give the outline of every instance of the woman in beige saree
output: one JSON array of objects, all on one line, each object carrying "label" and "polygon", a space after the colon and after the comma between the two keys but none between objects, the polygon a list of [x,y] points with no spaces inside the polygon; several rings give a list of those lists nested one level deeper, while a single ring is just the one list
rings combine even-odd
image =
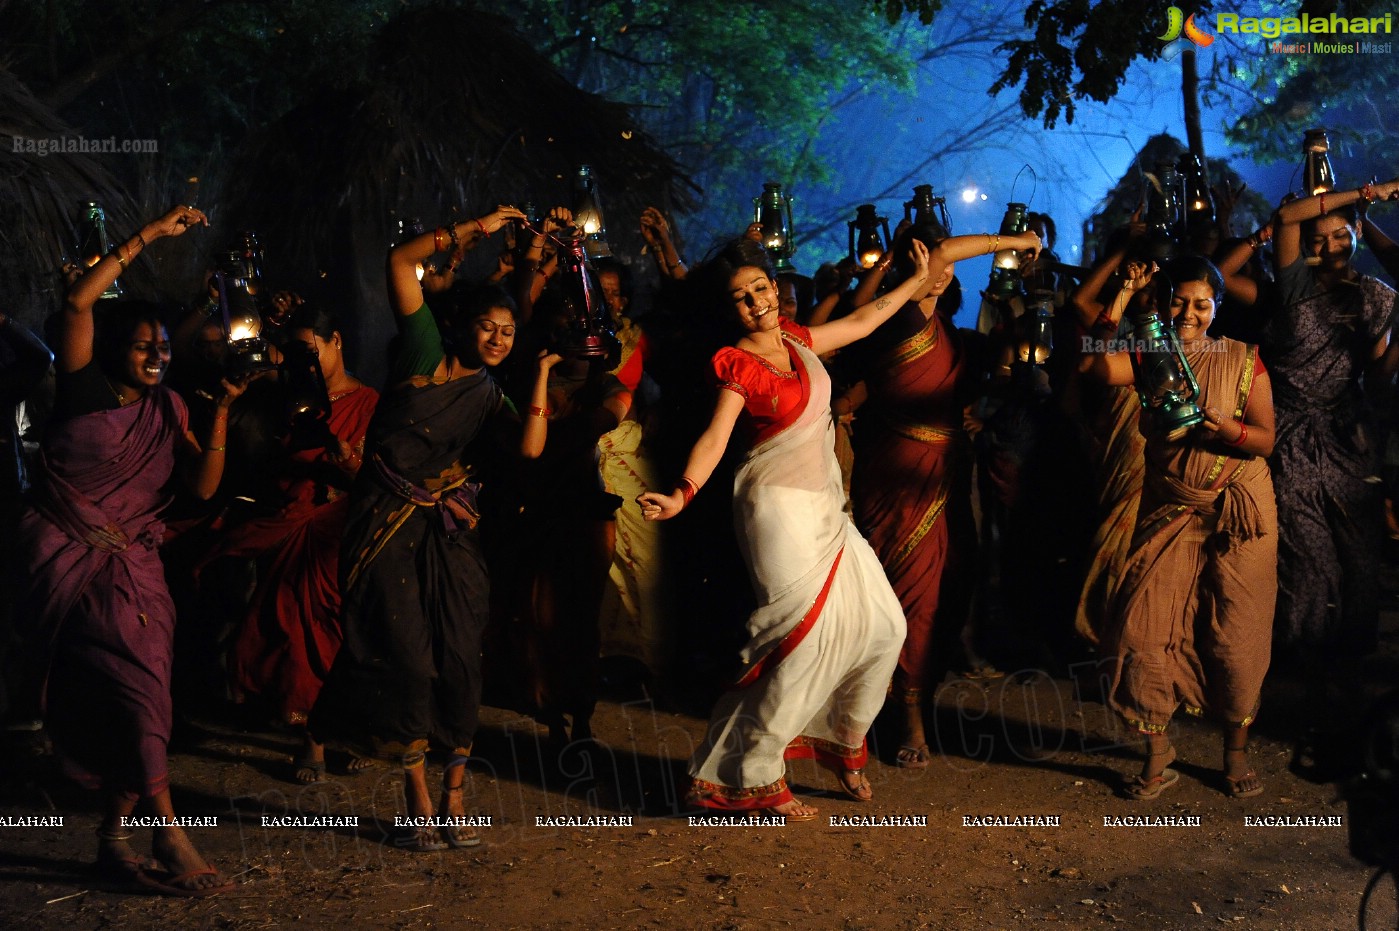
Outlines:
[{"label": "woman in beige saree", "polygon": [[[1192,257],[1177,261],[1133,299],[1169,307],[1173,325],[1198,382],[1205,422],[1176,442],[1153,429],[1149,415],[1144,415],[1146,476],[1135,532],[1120,583],[1111,599],[1110,623],[1103,636],[1103,654],[1113,660],[1109,702],[1129,725],[1146,736],[1147,756],[1140,773],[1123,787],[1128,798],[1150,800],[1180,780],[1169,764],[1176,758],[1166,728],[1177,708],[1217,718],[1223,731],[1224,776],[1228,794],[1239,799],[1262,794],[1263,784],[1247,760],[1246,745],[1269,661],[1276,582],[1277,522],[1271,477],[1266,461],[1275,439],[1270,381],[1252,345],[1206,336],[1224,286],[1217,270],[1206,260]],[[1112,384],[1131,384],[1133,371],[1125,351],[1098,355],[1091,369]],[[1102,319],[1099,325],[1116,329],[1116,320]]]}]

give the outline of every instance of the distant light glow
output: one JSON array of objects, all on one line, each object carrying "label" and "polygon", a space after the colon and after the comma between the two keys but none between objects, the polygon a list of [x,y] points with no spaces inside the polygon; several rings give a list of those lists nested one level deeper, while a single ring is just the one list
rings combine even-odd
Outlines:
[{"label": "distant light glow", "polygon": [[981,201],[986,201],[988,198],[986,194],[983,193],[979,195]]},{"label": "distant light glow", "polygon": [[[970,204],[976,200],[979,192],[975,187],[968,187],[961,192],[961,198],[964,203]],[[981,199],[986,199],[985,195],[981,195]]]}]

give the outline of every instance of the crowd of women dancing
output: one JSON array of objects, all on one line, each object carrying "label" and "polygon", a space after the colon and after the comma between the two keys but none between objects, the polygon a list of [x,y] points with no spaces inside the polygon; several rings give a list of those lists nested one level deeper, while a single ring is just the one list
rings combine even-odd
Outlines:
[{"label": "crowd of women dancing", "polygon": [[[97,862],[104,871],[171,895],[209,895],[229,887],[174,821],[167,757],[177,703],[213,693],[266,709],[304,741],[287,777],[305,783],[325,778],[328,744],[350,772],[386,763],[403,770],[406,814],[423,821],[394,839],[410,850],[479,844],[464,818],[463,783],[485,689],[536,716],[556,749],[590,739],[603,657],[626,657],[650,684],[720,682],[706,737],[690,763],[692,804],[811,820],[817,809],[791,794],[784,761],[815,758],[854,802],[871,801],[866,734],[886,703],[901,740],[888,763],[917,770],[934,761],[924,729],[925,701],[948,674],[993,678],[996,663],[1064,664],[1088,644],[1109,667],[1106,702],[1147,739],[1144,763],[1120,791],[1146,801],[1179,782],[1167,726],[1181,708],[1213,716],[1223,732],[1223,790],[1237,798],[1264,792],[1245,750],[1274,648],[1290,652],[1323,693],[1376,644],[1384,495],[1369,404],[1395,377],[1394,290],[1351,265],[1362,235],[1384,262],[1396,251],[1363,210],[1399,194],[1393,182],[1291,200],[1249,237],[1209,239],[1213,255],[1167,254],[1138,224],[1120,231],[1091,270],[1058,264],[1046,216],[1024,233],[951,235],[935,221],[904,225],[872,269],[828,265],[812,279],[778,274],[751,228],[690,270],[659,210],[639,217],[655,270],[599,259],[594,267],[622,352],[602,361],[560,351],[570,306],[560,290],[563,207],[534,226],[508,205],[403,241],[387,255],[388,300],[397,328],[379,391],[346,369],[345,323],[311,295],[280,294],[266,312],[274,348],[318,360],[331,408],[313,423],[288,420],[284,380],[232,375],[219,315],[100,297],[142,252],[208,225],[201,211],[181,206],[148,223],[75,279],[45,341],[0,315],[5,404],[34,423],[5,422],[5,564],[17,570],[6,607],[4,671],[9,720],[40,719],[67,771],[105,795]],[[1017,354],[1016,302],[987,299],[978,330],[958,330],[956,262],[1003,250],[1019,252],[1027,289],[1056,295],[1058,339],[1050,359]],[[1204,422],[1180,436],[1141,411],[1124,342],[1130,320],[1152,312],[1171,324],[1197,379]],[[159,818],[149,858],[136,852],[125,819],[139,808]],[[468,250],[502,250],[488,279],[456,281]],[[438,802],[425,775],[429,752],[442,755]],[[631,293],[633,277],[660,280],[648,302]],[[53,361],[52,402],[33,400]]]}]

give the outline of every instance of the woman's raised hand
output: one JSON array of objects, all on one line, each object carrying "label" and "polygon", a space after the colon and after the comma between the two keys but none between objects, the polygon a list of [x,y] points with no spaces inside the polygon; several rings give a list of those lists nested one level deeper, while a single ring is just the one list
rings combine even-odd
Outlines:
[{"label": "woman's raised hand", "polygon": [[1042,248],[1042,243],[1038,234],[1033,231],[1028,231],[1019,235],[1023,239],[1023,243],[1019,248],[1024,260],[1032,262],[1037,258]]},{"label": "woman's raised hand", "polygon": [[1139,290],[1149,284],[1154,274],[1160,269],[1156,262],[1152,261],[1149,266],[1145,263],[1130,262],[1125,264],[1122,290],[1130,293]]},{"label": "woman's raised hand", "polygon": [[554,366],[563,361],[564,357],[560,354],[546,349],[540,351],[536,359],[536,371],[539,377],[546,379]]},{"label": "woman's raised hand", "polygon": [[543,224],[543,232],[548,233],[556,232],[572,225],[573,221],[573,215],[567,207],[558,206],[551,209],[544,219]]},{"label": "woman's raised hand", "polygon": [[209,226],[208,217],[201,211],[193,207],[185,206],[177,206],[147,225],[142,234],[145,239],[145,233],[153,234],[151,238],[181,235],[193,226],[200,225]]},{"label": "woman's raised hand", "polygon": [[913,238],[910,245],[910,254],[915,266],[913,277],[918,281],[926,281],[929,276],[930,266],[930,254],[928,248],[921,240]]},{"label": "woman's raised hand", "polygon": [[511,220],[526,220],[524,213],[513,205],[499,205],[495,211],[481,218],[479,222],[486,235],[490,235],[500,230]]},{"label": "woman's raised hand", "polygon": [[668,222],[662,213],[656,208],[648,205],[642,212],[640,216],[640,229],[643,236],[648,242],[653,243],[669,237],[669,229]]}]

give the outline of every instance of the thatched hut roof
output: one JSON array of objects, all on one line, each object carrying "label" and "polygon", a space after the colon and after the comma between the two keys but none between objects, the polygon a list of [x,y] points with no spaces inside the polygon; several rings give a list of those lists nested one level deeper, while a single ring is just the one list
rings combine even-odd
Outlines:
[{"label": "thatched hut roof", "polygon": [[[1113,231],[1127,224],[1143,197],[1146,185],[1145,173],[1154,173],[1161,162],[1176,163],[1180,156],[1188,150],[1184,143],[1167,133],[1160,133],[1149,138],[1138,151],[1132,164],[1100,203],[1084,225],[1084,256],[1102,258],[1098,253]],[[1248,191],[1236,207],[1233,218],[1234,229],[1241,234],[1251,232],[1267,218],[1270,212],[1269,205],[1256,192]],[[1225,183],[1236,189],[1243,183],[1240,177],[1223,159],[1210,158],[1207,163],[1211,185],[1218,187]]]},{"label": "thatched hut roof", "polygon": [[[46,315],[57,309],[61,295],[60,269],[63,258],[72,256],[81,238],[79,227],[83,208],[88,201],[100,203],[107,213],[109,231],[113,236],[133,228],[136,222],[132,199],[102,164],[100,155],[49,149],[79,141],[81,135],[40,102],[16,76],[0,69],[0,281],[4,281],[5,310],[36,330]],[[143,263],[126,275],[123,283],[150,286],[149,268]]]},{"label": "thatched hut roof", "polygon": [[645,204],[685,207],[695,191],[676,163],[640,131],[627,108],[578,89],[558,73],[502,17],[470,10],[433,8],[408,12],[388,26],[381,36],[364,84],[326,90],[248,141],[232,170],[225,227],[257,229],[267,251],[270,273],[291,284],[311,274],[322,278],[323,293],[353,318],[360,372],[373,377],[390,324],[384,312],[383,257],[397,218],[420,217],[429,227],[452,215],[477,216],[502,203],[569,204],[571,179],[580,164],[591,164],[607,211],[612,242],[639,248],[636,220]]}]

